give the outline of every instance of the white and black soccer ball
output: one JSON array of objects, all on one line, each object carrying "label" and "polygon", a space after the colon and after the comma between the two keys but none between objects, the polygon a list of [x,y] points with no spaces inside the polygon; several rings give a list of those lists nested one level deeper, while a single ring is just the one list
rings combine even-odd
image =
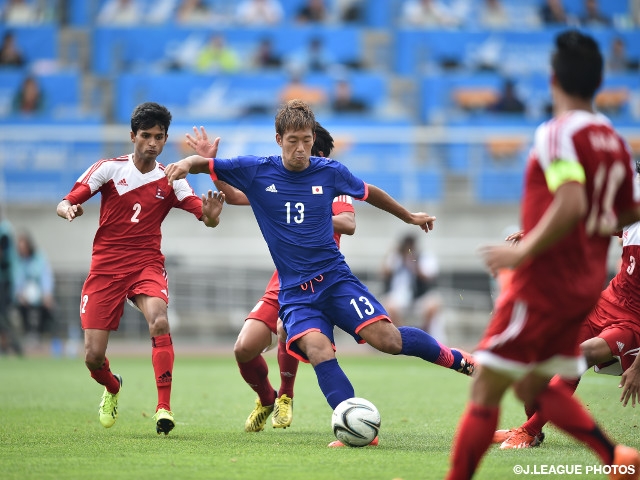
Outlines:
[{"label": "white and black soccer ball", "polygon": [[344,444],[353,447],[360,447],[365,446],[372,442],[378,434],[381,423],[381,419],[378,409],[369,401],[363,398],[354,397],[341,402],[334,410],[332,416],[332,427],[335,437]]}]

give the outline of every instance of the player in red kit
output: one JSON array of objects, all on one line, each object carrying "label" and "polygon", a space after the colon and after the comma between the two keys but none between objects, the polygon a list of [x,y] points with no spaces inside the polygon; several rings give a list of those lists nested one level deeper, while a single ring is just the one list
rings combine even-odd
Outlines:
[{"label": "player in red kit", "polygon": [[171,209],[175,207],[191,213],[209,227],[217,227],[224,200],[224,194],[210,191],[200,199],[185,180],[169,184],[164,173],[164,166],[156,161],[167,141],[171,115],[166,108],[155,103],[144,103],[136,107],[131,118],[131,140],[134,145],[134,153],[111,159],[98,161],[87,169],[57,207],[57,215],[71,222],[83,214],[82,204],[97,193],[101,193],[99,226],[94,239],[90,270],[81,292],[80,315],[85,341],[85,363],[93,378],[105,388],[99,410],[100,423],[107,428],[112,427],[117,417],[117,404],[123,378],[111,372],[106,352],[110,332],[118,329],[126,300],[132,302],[143,314],[148,323],[152,346],[152,362],[155,374],[158,396],[155,420],[157,433],[167,434],[176,426],[170,406],[174,353],[167,314],[167,305],[169,300],[168,283],[161,246],[161,224]]},{"label": "player in red kit", "polygon": [[[593,98],[602,81],[603,59],[596,42],[589,36],[571,29],[558,35],[551,61],[552,73],[550,82],[555,116],[537,128],[526,171],[521,216],[524,236],[517,244],[485,247],[481,252],[492,274],[502,268],[515,268],[511,285],[501,296],[489,325],[473,356],[479,365],[473,380],[470,400],[458,426],[453,446],[448,480],[468,479],[472,477],[491,442],[496,428],[502,396],[510,386],[525,404],[535,405],[540,414],[578,440],[588,445],[605,465],[624,465],[632,468],[612,469],[611,478],[637,478],[640,474],[640,455],[636,449],[613,443],[569,390],[562,388],[549,388],[549,381],[556,374],[577,379],[587,368],[578,343],[579,333],[586,317],[596,304],[606,278],[606,263],[611,234],[621,226],[640,219],[638,206],[635,201],[631,160],[625,144],[607,119],[593,110]],[[620,476],[623,471],[633,476]]]},{"label": "player in red kit", "polygon": [[[621,268],[603,292],[596,306],[588,316],[580,331],[579,338],[581,349],[589,367],[593,366],[596,372],[611,375],[623,375],[619,384],[622,389],[620,400],[625,407],[630,400],[633,407],[640,398],[640,362],[638,354],[640,347],[640,273],[636,262],[640,257],[640,221],[624,228],[621,235],[623,246]],[[497,430],[492,441],[501,444],[501,449],[531,448],[540,445],[544,438],[543,427],[547,421],[535,409],[535,405],[526,405],[525,410],[530,418],[520,427],[506,430]],[[566,379],[556,375],[550,382],[550,388],[556,388],[556,385],[564,385],[573,392],[578,388],[579,379]],[[640,181],[640,162],[636,162],[637,177]]]},{"label": "player in red kit", "polygon": [[[293,391],[299,360],[287,353],[284,339],[277,341],[277,328],[279,307],[278,296],[280,289],[277,270],[275,271],[268,284],[264,294],[247,317],[234,346],[234,352],[241,375],[246,382],[258,395],[255,407],[245,422],[245,432],[258,432],[263,430],[269,416],[273,411],[272,422],[273,428],[286,428],[291,425],[293,408]],[[352,198],[345,194],[334,198],[332,210],[333,216],[334,238],[339,247],[341,234],[352,235],[355,231],[355,212]],[[311,152],[313,156],[328,157],[334,146],[333,138],[325,128],[316,122],[315,132],[316,136]],[[279,390],[275,391],[268,377],[268,366],[261,353],[273,347],[276,342],[278,349],[277,355],[281,381]],[[210,156],[210,145],[206,131],[202,127],[200,132],[194,127],[194,136],[187,135],[187,142],[199,155]],[[235,205],[249,205],[246,194],[217,179],[216,187],[225,193],[227,203]]]}]

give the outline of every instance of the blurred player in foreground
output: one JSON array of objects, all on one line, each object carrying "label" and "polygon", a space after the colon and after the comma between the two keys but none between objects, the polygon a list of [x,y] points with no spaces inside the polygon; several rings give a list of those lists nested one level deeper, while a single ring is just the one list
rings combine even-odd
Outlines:
[{"label": "blurred player in foreground", "polygon": [[[580,347],[589,367],[594,367],[595,372],[622,377],[619,386],[622,390],[620,400],[625,407],[630,400],[633,407],[640,401],[640,358],[637,354],[640,350],[640,280],[636,262],[640,257],[640,224],[638,222],[624,228],[622,232],[623,247],[621,268],[603,292],[596,306],[589,314],[579,333]],[[543,427],[547,422],[539,413],[535,412],[535,405],[526,405],[525,410],[529,418],[521,427],[496,431],[493,439],[494,443],[501,443],[501,449],[527,448],[539,446],[544,439]],[[577,389],[580,379],[566,379],[557,375],[550,381],[550,388],[557,388],[563,385],[573,393]],[[636,165],[636,181],[640,180],[640,160]]]},{"label": "blurred player in foreground", "polygon": [[[271,348],[276,341],[279,305],[278,301],[279,285],[277,270],[275,271],[268,284],[263,296],[245,320],[234,347],[234,352],[241,375],[246,382],[258,395],[256,406],[245,422],[245,432],[258,432],[263,430],[268,417],[273,411],[272,424],[273,428],[287,428],[292,422],[294,384],[297,372],[299,360],[286,352],[286,343],[284,339],[277,341],[278,350],[277,355],[281,381],[279,391],[275,391],[268,378],[268,366],[261,353]],[[332,207],[334,239],[339,248],[341,234],[354,235],[356,226],[352,197],[342,195],[334,198]],[[314,131],[316,136],[311,152],[312,156],[329,157],[334,145],[333,139],[329,132],[317,122]],[[216,155],[216,149],[209,141],[206,131],[202,126],[200,132],[194,127],[194,136],[187,134],[187,142],[200,156],[209,157]],[[226,202],[233,205],[249,205],[249,201],[244,193],[222,181],[216,179],[215,186],[225,194]]]},{"label": "blurred player in foreground", "polygon": [[526,172],[522,208],[523,239],[516,244],[485,247],[482,253],[489,270],[495,272],[502,268],[515,268],[511,285],[501,296],[490,323],[474,356],[479,366],[472,385],[470,401],[459,423],[454,442],[448,479],[470,479],[491,442],[497,425],[501,400],[507,389],[513,386],[516,395],[526,404],[535,406],[542,416],[591,448],[612,473],[611,478],[637,478],[640,473],[640,456],[635,449],[613,443],[567,388],[548,388],[549,381],[556,374],[577,379],[586,368],[577,338],[585,319],[597,302],[606,278],[606,261],[611,235],[618,227],[639,219],[634,193],[630,156],[623,141],[606,118],[593,110],[593,98],[602,81],[603,59],[596,42],[588,36],[571,29],[558,35],[552,57],[551,89],[555,116],[537,129]]},{"label": "blurred player in foreground", "polygon": [[167,315],[167,307],[169,299],[167,275],[164,266],[164,257],[161,251],[161,224],[171,209],[175,207],[190,212],[209,227],[217,226],[224,199],[224,194],[210,192],[200,198],[195,194],[185,179],[168,184],[162,165],[156,161],[167,141],[171,115],[166,108],[155,103],[144,103],[136,107],[131,118],[131,140],[134,145],[134,153],[95,163],[82,174],[71,190],[57,206],[57,215],[71,222],[83,214],[82,204],[97,193],[101,192],[100,223],[94,239],[90,271],[82,290],[80,306],[80,316],[85,339],[85,363],[93,378],[105,388],[99,410],[100,423],[108,429],[116,422],[118,398],[122,383],[122,377],[111,372],[106,352],[110,332],[118,329],[126,300],[132,302],[143,314],[148,323],[152,346],[152,360],[158,394],[158,402],[154,417],[157,433],[168,434],[175,426],[170,400],[174,359],[174,352]]},{"label": "blurred player in foreground", "polygon": [[[413,327],[395,327],[390,321],[384,308],[351,271],[333,238],[332,207],[335,196],[346,195],[363,200],[427,232],[432,229],[435,218],[423,212],[411,213],[382,190],[357,178],[341,163],[327,159],[311,156],[316,122],[314,114],[307,104],[299,100],[291,100],[280,108],[275,119],[276,141],[282,149],[282,155],[265,157],[243,156],[232,159],[205,158],[200,156],[191,156],[168,166],[165,171],[170,182],[182,178],[189,173],[206,173],[241,190],[248,198],[278,271],[280,286],[279,301],[281,318],[287,333],[287,349],[290,354],[313,365],[320,387],[332,409],[345,400],[355,396],[353,386],[338,364],[335,354],[333,332],[335,325],[348,333],[358,342],[366,342],[384,353],[410,355],[467,374],[473,372],[473,363],[462,352],[442,345],[424,331]],[[219,141],[217,137],[213,143],[215,155]]]}]

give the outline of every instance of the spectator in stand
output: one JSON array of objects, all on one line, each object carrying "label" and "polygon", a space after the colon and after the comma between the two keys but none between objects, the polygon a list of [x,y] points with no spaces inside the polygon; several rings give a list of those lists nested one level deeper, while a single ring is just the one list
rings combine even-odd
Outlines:
[{"label": "spectator in stand", "polygon": [[626,44],[621,37],[615,37],[612,42],[609,56],[606,64],[608,72],[613,73],[623,73],[638,70],[639,64],[638,60],[633,60],[628,57],[626,49]]},{"label": "spectator in stand", "polygon": [[339,5],[338,9],[340,12],[340,21],[344,23],[350,24],[357,23],[361,23],[364,17],[364,9],[365,9],[363,0],[336,0]]},{"label": "spectator in stand", "polygon": [[328,21],[329,17],[329,13],[324,0],[307,0],[298,11],[295,18],[298,23],[323,23]]},{"label": "spectator in stand", "polygon": [[333,54],[325,46],[323,39],[319,37],[312,37],[308,42],[306,46],[299,50],[293,52],[288,61],[290,68],[297,70],[316,73],[321,72],[326,72],[337,63]]},{"label": "spectator in stand", "polygon": [[442,330],[441,325],[437,325],[438,317],[442,310],[442,299],[436,288],[439,269],[437,258],[431,253],[424,253],[418,249],[416,235],[408,234],[403,237],[396,247],[386,257],[383,264],[382,275],[385,287],[385,294],[381,300],[393,323],[398,327],[407,324],[407,317],[414,313],[418,315],[420,326],[426,332],[439,337],[442,342],[442,332],[438,335],[432,330],[437,329]]},{"label": "spectator in stand", "polygon": [[142,19],[142,15],[140,6],[136,0],[107,0],[98,14],[97,23],[101,25],[118,26],[134,26],[140,23]]},{"label": "spectator in stand", "polygon": [[25,61],[22,54],[18,48],[14,33],[8,30],[4,35],[0,48],[0,66],[8,66],[19,67],[24,65]]},{"label": "spectator in stand", "polygon": [[40,23],[41,17],[36,6],[33,5],[32,2],[25,0],[8,0],[2,14],[2,20],[8,25],[31,25]]},{"label": "spectator in stand", "polygon": [[438,0],[406,0],[402,8],[401,20],[403,24],[408,26],[425,27],[450,27],[459,25],[460,21],[445,4]]},{"label": "spectator in stand", "polygon": [[509,17],[500,0],[485,0],[480,10],[480,16],[479,21],[481,26],[487,29],[503,29],[509,27],[510,23]]},{"label": "spectator in stand", "polygon": [[281,67],[283,63],[282,59],[274,50],[271,38],[265,37],[260,42],[253,58],[253,67],[259,69],[269,69]]},{"label": "spectator in stand", "polygon": [[569,20],[563,5],[562,0],[546,0],[540,9],[540,17],[544,25],[561,24],[567,24]]},{"label": "spectator in stand", "polygon": [[[22,323],[24,334],[35,331],[40,341],[52,334],[54,330],[54,276],[47,257],[41,250],[37,248],[30,234],[25,231],[18,233],[17,242],[16,282],[15,289],[16,302]],[[32,313],[37,315],[37,324],[32,324]]]},{"label": "spectator in stand", "polygon": [[291,75],[289,82],[281,91],[279,97],[281,103],[286,103],[291,100],[298,99],[312,106],[319,107],[325,106],[327,102],[327,93],[321,88],[308,85],[303,82],[302,76],[301,72],[294,71]]},{"label": "spectator in stand", "polygon": [[0,218],[0,355],[7,354],[12,350],[16,355],[21,356],[23,351],[19,336],[13,323],[11,316],[11,311],[13,304],[14,295],[15,273],[17,257],[15,246],[15,240],[12,226],[8,220]]},{"label": "spectator in stand", "polygon": [[44,108],[44,95],[35,77],[29,76],[24,79],[24,80],[18,91],[14,97],[13,104],[13,112],[19,114],[36,114],[41,112]]},{"label": "spectator in stand", "polygon": [[226,45],[225,38],[220,34],[213,34],[205,45],[198,54],[196,61],[196,69],[200,72],[236,72],[239,68],[239,60],[236,52]]},{"label": "spectator in stand", "polygon": [[599,10],[599,6],[597,0],[585,0],[584,4],[585,8],[585,13],[580,19],[581,25],[589,27],[609,27],[612,23],[610,18],[606,16]]},{"label": "spectator in stand", "polygon": [[219,20],[208,5],[207,3],[202,0],[182,0],[177,8],[175,17],[177,22],[182,25],[197,25],[210,24],[210,22],[217,21]]},{"label": "spectator in stand", "polygon": [[284,17],[284,11],[281,4],[278,0],[245,0],[238,6],[237,13],[237,20],[240,24],[249,26],[276,25],[280,23]]},{"label": "spectator in stand", "polygon": [[503,86],[503,90],[496,103],[489,107],[491,111],[502,113],[524,113],[526,109],[524,102],[517,95],[514,81],[510,79],[505,79]]},{"label": "spectator in stand", "polygon": [[332,104],[332,110],[336,113],[362,113],[368,111],[368,105],[358,98],[354,98],[351,84],[346,80],[343,79],[336,82],[335,87]]}]

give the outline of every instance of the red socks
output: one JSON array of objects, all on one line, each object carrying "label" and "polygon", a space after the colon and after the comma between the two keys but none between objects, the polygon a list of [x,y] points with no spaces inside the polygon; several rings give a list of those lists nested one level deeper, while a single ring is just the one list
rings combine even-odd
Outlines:
[{"label": "red socks", "polygon": [[450,469],[447,476],[447,480],[470,479],[477,468],[483,455],[490,445],[498,423],[499,407],[486,407],[469,403],[458,425],[454,441]]},{"label": "red socks", "polygon": [[[528,419],[522,426],[530,435],[535,436],[539,435],[541,432],[548,419],[542,417],[537,411],[537,403],[534,405],[525,405],[525,409]],[[564,379],[557,375],[550,380],[549,388],[553,389],[563,385],[573,394],[577,388],[580,380],[578,379]]]},{"label": "red socks", "polygon": [[294,394],[293,389],[299,364],[299,360],[287,353],[286,348],[286,343],[282,342],[278,342],[278,350],[277,355],[280,372],[281,382],[278,394],[279,397],[285,394],[292,399]]},{"label": "red socks", "polygon": [[109,361],[105,356],[105,360],[103,364],[100,369],[96,370],[90,370],[91,377],[95,380],[100,384],[105,386],[108,391],[113,394],[117,394],[120,388],[120,383],[110,370]]},{"label": "red socks", "polygon": [[152,362],[154,370],[158,395],[158,404],[157,409],[163,408],[170,411],[170,401],[172,381],[172,375],[175,355],[170,334],[164,334],[151,338],[152,344]]},{"label": "red socks", "polygon": [[268,378],[268,366],[262,355],[258,355],[256,358],[244,363],[237,362],[241,374],[246,383],[258,394],[260,401],[263,406],[273,405],[275,402],[275,392]]},{"label": "red socks", "polygon": [[588,446],[600,457],[604,465],[610,465],[613,461],[614,446],[596,424],[592,417],[588,414],[580,402],[573,398],[573,390],[562,382],[556,382],[552,388],[548,388],[539,395],[536,399],[540,416],[547,419],[563,430]]}]

